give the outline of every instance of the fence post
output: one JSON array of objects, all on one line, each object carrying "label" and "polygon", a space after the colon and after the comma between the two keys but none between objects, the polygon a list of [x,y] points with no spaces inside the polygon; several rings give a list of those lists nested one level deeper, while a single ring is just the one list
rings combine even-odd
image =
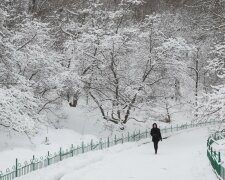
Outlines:
[{"label": "fence post", "polygon": [[139,129],[139,141],[141,138],[141,134]]},{"label": "fence post", "polygon": [[117,138],[115,134],[114,141],[115,146],[117,143]]},{"label": "fence post", "polygon": [[71,150],[72,158],[74,156],[73,149],[73,143],[71,146]]},{"label": "fence post", "polygon": [[15,172],[15,176],[18,177],[18,159],[16,157],[16,161]]},{"label": "fence post", "polygon": [[107,142],[107,146],[109,149],[110,145],[110,140],[108,135]]},{"label": "fence post", "polygon": [[219,170],[219,174],[221,178],[221,166],[220,161],[221,163],[221,156],[219,151],[218,154],[218,158]]},{"label": "fence post", "polygon": [[91,152],[93,149],[93,142],[92,138],[90,144],[91,148]]},{"label": "fence post", "polygon": [[33,155],[32,164],[32,168],[34,169],[32,169],[34,172],[35,168],[35,156]]},{"label": "fence post", "polygon": [[128,142],[130,142],[130,135],[128,131]]},{"label": "fence post", "polygon": [[50,165],[50,161],[49,156],[50,156],[50,152],[48,151],[47,157],[47,161],[48,165]]},{"label": "fence post", "polygon": [[218,162],[221,162],[221,155],[219,151],[218,154]]},{"label": "fence post", "polygon": [[82,153],[84,153],[84,144],[83,140],[81,145],[82,149]]},{"label": "fence post", "polygon": [[133,133],[133,141],[135,141],[135,130]]},{"label": "fence post", "polygon": [[59,152],[60,157],[60,161],[62,161],[62,148],[60,146],[60,154]]}]

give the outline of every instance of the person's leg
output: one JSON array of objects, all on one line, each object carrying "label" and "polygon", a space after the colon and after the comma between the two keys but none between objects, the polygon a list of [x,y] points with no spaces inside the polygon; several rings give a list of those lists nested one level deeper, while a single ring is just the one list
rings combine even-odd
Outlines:
[{"label": "person's leg", "polygon": [[157,155],[158,146],[158,142],[160,141],[156,141],[156,153]]},{"label": "person's leg", "polygon": [[153,143],[154,143],[155,154],[157,154],[158,145],[158,141],[154,141]]}]

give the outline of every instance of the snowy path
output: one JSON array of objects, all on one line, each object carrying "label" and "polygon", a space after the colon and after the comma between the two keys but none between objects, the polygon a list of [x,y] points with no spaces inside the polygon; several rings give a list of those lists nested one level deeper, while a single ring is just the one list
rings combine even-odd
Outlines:
[{"label": "snowy path", "polygon": [[141,142],[124,144],[114,147],[107,150],[88,153],[80,156],[73,159],[69,159],[44,169],[17,179],[26,180],[30,179],[35,180],[92,180],[155,180],[217,180],[217,179],[210,166],[206,154],[207,128],[204,129],[191,130],[173,136],[163,141],[159,145],[159,152],[157,156],[153,152],[153,147],[152,143],[145,144],[141,144]]}]

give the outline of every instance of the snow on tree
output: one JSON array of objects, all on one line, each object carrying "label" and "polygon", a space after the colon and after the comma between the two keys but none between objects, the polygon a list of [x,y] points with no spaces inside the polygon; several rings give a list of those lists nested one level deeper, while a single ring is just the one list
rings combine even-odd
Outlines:
[{"label": "snow on tree", "polygon": [[0,120],[0,125],[9,129],[9,130],[13,130],[21,133],[25,133],[28,135],[33,135],[33,133],[37,132],[38,128],[38,126],[44,122],[42,118],[37,114],[38,107],[37,105],[38,99],[33,97],[33,94],[31,93],[27,90],[23,89],[23,91],[20,90],[14,87],[13,88],[7,89],[1,89],[1,93],[0,112],[1,115]]},{"label": "snow on tree", "polygon": [[[165,3],[161,2],[162,12],[152,13],[149,3],[141,0],[126,0],[111,1],[107,0],[75,1],[67,0],[63,1],[57,0],[52,1],[26,0],[16,2],[12,0],[3,0],[0,7],[0,86],[3,112],[2,125],[15,130],[32,134],[40,124],[46,123],[46,114],[55,112],[55,108],[61,107],[62,102],[67,101],[71,107],[76,107],[80,98],[86,98],[88,106],[95,104],[101,114],[101,119],[106,123],[110,122],[123,129],[128,121],[133,120],[143,122],[133,112],[144,110],[155,113],[150,115],[161,120],[166,118],[168,122],[172,120],[171,109],[180,105],[189,104],[198,115],[197,109],[201,104],[199,97],[203,91],[207,93],[212,91],[211,95],[207,94],[206,99],[223,92],[222,86],[224,75],[224,64],[223,21],[223,13],[218,5],[213,5],[209,2],[202,4],[210,13],[198,9],[198,13],[185,7],[175,8],[176,11],[170,7],[165,7]],[[154,108],[163,107],[164,112],[157,117]],[[15,111],[16,116],[8,115],[7,109]],[[222,39],[214,45],[212,39]],[[207,59],[210,60],[207,68],[205,68]],[[220,85],[221,92],[216,85]],[[213,47],[210,52],[208,47]],[[208,31],[211,25],[212,31]],[[16,106],[20,104],[20,109]]]},{"label": "snow on tree", "polygon": [[216,80],[211,84],[211,88],[208,92],[204,93],[201,99],[201,103],[199,106],[200,112],[199,112],[202,118],[205,119],[212,118],[216,118],[222,120],[224,120],[225,113],[224,104],[224,99],[225,91],[224,80],[225,74],[224,76],[225,68],[224,70],[225,65],[224,60],[225,50],[224,41],[223,39],[218,42],[211,48],[210,57],[213,58],[208,61],[208,66],[206,66],[206,70],[208,71],[208,76],[215,77],[216,77]]}]

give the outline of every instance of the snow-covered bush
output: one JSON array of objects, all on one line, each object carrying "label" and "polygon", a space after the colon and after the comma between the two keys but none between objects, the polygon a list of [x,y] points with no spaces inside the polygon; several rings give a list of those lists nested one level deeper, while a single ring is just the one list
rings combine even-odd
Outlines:
[{"label": "snow-covered bush", "polygon": [[39,124],[44,122],[43,118],[37,114],[38,108],[37,102],[40,101],[36,98],[34,96],[31,92],[27,91],[22,91],[16,88],[17,87],[13,87],[9,89],[3,88],[1,88],[0,93],[0,126],[1,126],[5,127],[10,129],[8,130],[13,130],[30,135],[31,135],[36,132]]}]

